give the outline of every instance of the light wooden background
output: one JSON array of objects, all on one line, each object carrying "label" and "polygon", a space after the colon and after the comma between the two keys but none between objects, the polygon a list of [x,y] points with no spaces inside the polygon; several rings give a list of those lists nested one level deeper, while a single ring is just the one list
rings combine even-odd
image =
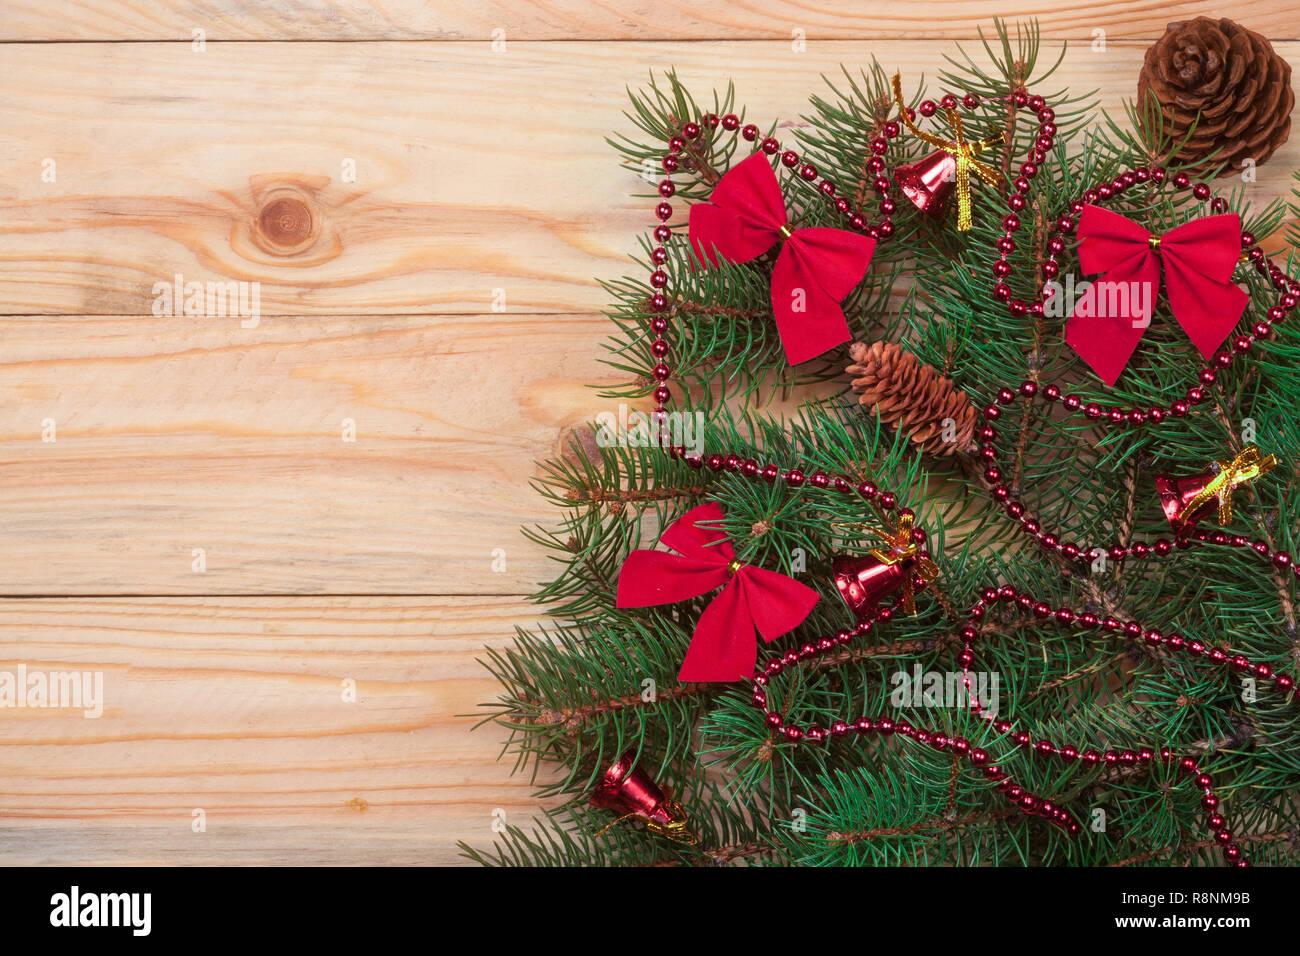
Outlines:
[{"label": "light wooden background", "polygon": [[[1107,108],[1133,95],[1142,52],[1171,19],[1227,14],[1276,39],[1279,52],[1300,66],[1300,10],[1294,0],[1188,3],[861,2],[674,0],[270,3],[259,0],[4,0],[0,19],[0,665],[103,670],[108,706],[98,721],[57,711],[0,711],[0,861],[7,863],[453,863],[456,839],[488,843],[494,808],[523,823],[535,809],[528,782],[498,760],[501,734],[465,716],[497,692],[475,658],[537,615],[523,597],[550,569],[518,527],[552,518],[528,487],[537,460],[554,453],[561,430],[603,410],[587,385],[610,380],[596,345],[605,331],[598,279],[619,276],[648,217],[603,137],[623,125],[624,88],[672,65],[701,94],[733,78],[751,117],[796,119],[838,64],[865,65],[871,54],[908,75],[937,73],[941,54],[998,15],[1039,14],[1047,38],[1074,43],[1058,80],[1080,90],[1098,88]],[[152,287],[174,276],[261,282],[262,322],[250,330],[233,318],[155,318]],[[310,235],[262,228],[262,207],[286,194],[312,214]],[[1300,155],[1300,135],[1261,170],[1253,197],[1281,196]],[[206,833],[191,832],[192,809],[206,811]],[[206,574],[191,570],[193,548],[206,550]],[[357,681],[357,702],[341,701],[343,680]],[[341,441],[343,419],[356,421],[356,443]],[[1106,52],[1089,49],[1095,29],[1106,30]],[[506,572],[490,570],[496,548],[505,548]],[[41,441],[44,420],[54,419],[57,441]]]}]

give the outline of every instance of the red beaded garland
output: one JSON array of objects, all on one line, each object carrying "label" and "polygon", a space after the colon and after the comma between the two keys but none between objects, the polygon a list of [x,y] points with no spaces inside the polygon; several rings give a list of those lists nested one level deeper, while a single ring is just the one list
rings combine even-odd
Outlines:
[{"label": "red beaded garland", "polygon": [[[1290,569],[1300,578],[1300,564],[1289,553],[1220,532],[1195,532],[1173,543],[1167,539],[1106,548],[1089,547],[1042,530],[1041,523],[1000,483],[995,424],[1002,414],[999,406],[1011,406],[1021,397],[1061,403],[1068,412],[1115,424],[1158,424],[1169,418],[1182,418],[1208,397],[1200,384],[1189,388],[1184,399],[1172,402],[1167,408],[1103,408],[1068,394],[1062,401],[1059,387],[1027,379],[1016,388],[998,388],[995,401],[982,411],[987,423],[978,431],[990,496],[1045,549],[1071,560],[1092,560],[1102,552],[1117,561],[1171,553],[1195,543],[1251,548],[1281,572]],[[816,743],[853,734],[903,735],[937,750],[948,750],[964,758],[1024,813],[1046,817],[1073,836],[1082,831],[1068,812],[1018,786],[997,765],[988,765],[989,754],[964,740],[883,717],[833,721],[828,728],[795,726],[770,707],[766,685],[784,670],[833,650],[893,618],[894,609],[884,605],[852,631],[843,630],[757,665],[750,702],[764,712],[766,726],[789,741]],[[1032,741],[1028,733],[986,716],[971,692],[970,665],[975,659],[974,645],[986,608],[997,602],[1013,602],[1041,619],[1064,626],[1101,628],[1196,657],[1207,654],[1203,644],[1153,630],[1068,608],[1059,608],[1005,586],[985,589],[962,630],[962,665],[970,710],[1031,753],[1089,765],[1130,766],[1155,760],[1153,749],[1102,753],[1044,740]],[[869,226],[865,217],[836,193],[836,185],[771,137],[759,141],[759,128],[730,113],[720,118],[710,114],[702,119],[704,127],[736,133],[769,156],[780,154],[781,163],[816,188],[851,227],[879,239],[893,235],[892,215],[896,208],[883,159],[889,140],[901,134],[899,123],[890,120],[871,141],[873,188],[880,196],[881,221]],[[996,245],[999,256],[991,268],[996,279],[991,295],[1013,315],[1042,314],[1045,295],[1030,303],[1016,298],[1005,281],[1011,271],[1007,257],[1016,250],[1014,235],[1022,226],[1017,213],[1025,208],[1025,196],[1056,136],[1055,114],[1041,98],[1019,89],[1009,99],[1014,106],[1035,112],[1039,125],[1034,148],[1020,169]],[[687,456],[684,448],[667,448],[668,453],[695,468],[724,469],[770,483],[782,480],[795,489],[806,482],[814,487],[859,496],[884,516],[896,504],[896,497],[870,482],[855,483],[849,476],[816,473],[808,479],[800,469],[740,460],[736,455]],[[1242,244],[1249,258],[1283,295],[1249,334],[1234,338],[1231,351],[1221,350],[1197,376],[1201,385],[1212,385],[1222,371],[1300,304],[1300,292],[1245,232]],[[1168,175],[1159,167],[1135,169],[1084,191],[1083,198],[1070,204],[1070,214],[1057,218],[1042,273],[1050,279],[1060,271],[1057,258],[1066,248],[1064,236],[1073,232],[1083,203],[1113,198],[1136,184],[1163,185]],[[1209,776],[1189,757],[1179,758],[1166,746],[1158,752],[1163,763],[1177,763],[1203,792],[1202,805],[1210,812],[1209,827],[1228,862],[1239,866],[1247,863],[1220,814]],[[662,417],[670,400],[667,321],[657,314],[652,318],[656,417]],[[1210,661],[1256,675],[1287,695],[1295,686],[1295,678],[1220,647],[1208,651]],[[681,136],[673,136],[660,165],[669,176],[679,169],[687,140],[696,140],[704,131],[700,123],[685,123]],[[656,207],[655,239],[662,244],[671,237],[672,206],[663,200]],[[1209,186],[1180,173],[1171,180],[1175,188],[1188,189],[1201,202],[1211,199]],[[668,299],[661,290],[650,298],[651,309],[658,314],[668,309]],[[677,192],[670,178],[657,185],[661,200],[670,199]],[[668,275],[657,267],[650,282],[657,291],[667,287]],[[967,110],[978,106],[980,97],[968,92],[959,101]],[[667,253],[661,244],[651,254],[656,267],[666,263]],[[919,111],[928,116],[936,112],[934,101],[925,100]],[[1226,209],[1226,201],[1216,197],[1210,204],[1215,213]],[[955,107],[959,99],[949,93],[940,102],[945,107]],[[922,544],[926,535],[919,527],[913,535]],[[926,582],[916,577],[913,589],[922,590]]]}]

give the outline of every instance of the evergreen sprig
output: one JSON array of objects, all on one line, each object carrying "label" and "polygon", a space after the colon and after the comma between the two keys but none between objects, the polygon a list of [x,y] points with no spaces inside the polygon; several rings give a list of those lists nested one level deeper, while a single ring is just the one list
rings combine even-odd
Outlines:
[{"label": "evergreen sprig", "polygon": [[[743,684],[679,684],[675,677],[707,597],[658,608],[617,608],[618,569],[631,549],[653,547],[662,529],[699,502],[718,501],[740,559],[796,576],[823,596],[808,621],[769,649],[781,654],[849,623],[829,575],[832,556],[869,550],[886,515],[829,491],[750,482],[724,470],[696,469],[647,442],[611,440],[608,422],[577,430],[561,455],[542,465],[535,489],[560,512],[556,522],[526,532],[557,564],[536,597],[555,622],[518,634],[512,647],[489,652],[486,664],[503,688],[485,717],[506,734],[505,748],[543,796],[558,802],[531,830],[510,827],[488,851],[464,847],[466,857],[488,865],[1211,865],[1221,860],[1188,777],[1165,765],[1094,767],[1036,759],[961,706],[936,706],[910,678],[958,671],[964,611],[985,587],[1009,583],[1055,606],[1094,611],[1235,650],[1294,674],[1300,661],[1300,602],[1293,573],[1267,568],[1245,551],[1202,544],[1164,558],[1065,564],[1048,559],[987,497],[983,463],[969,454],[930,459],[826,382],[843,382],[839,359],[787,367],[767,300],[771,259],[694,271],[682,228],[667,242],[673,375],[680,408],[699,415],[702,450],[877,482],[915,511],[942,575],[919,599],[917,611],[771,682],[773,707],[806,723],[881,714],[969,739],[1029,790],[1068,808],[1084,828],[1077,838],[1018,812],[967,766],[910,739],[849,737],[814,746],[773,737]],[[1212,774],[1237,840],[1257,865],[1300,862],[1300,702],[1226,671],[1113,632],[1064,629],[1002,604],[983,621],[975,668],[997,683],[997,711],[1037,737],[1099,750],[1170,746]],[[1235,498],[1233,531],[1295,553],[1300,547],[1300,340],[1283,324],[1207,388],[1212,399],[1182,420],[1102,429],[1035,403],[1011,406],[997,440],[1007,483],[1028,509],[1081,543],[1129,543],[1169,535],[1152,486],[1157,471],[1190,476],[1256,442],[1282,464]],[[966,234],[899,209],[894,237],[879,244],[871,272],[845,306],[855,336],[896,341],[951,378],[980,405],[1024,379],[1060,384],[1089,403],[1150,406],[1183,394],[1203,362],[1159,298],[1154,319],[1116,388],[1106,389],[1063,342],[1064,316],[1012,316],[990,296],[990,269],[1008,189],[975,182],[975,227]],[[945,59],[939,87],[982,97],[966,124],[974,136],[1001,129],[1007,143],[994,159],[1011,181],[1036,132],[1005,105],[1019,89],[1044,95],[1056,113],[1057,142],[1038,169],[1007,279],[1017,297],[1036,299],[1052,226],[1084,188],[1135,167],[1167,160],[1178,151],[1149,104],[1127,104],[1122,118],[1098,113],[1094,95],[1051,87],[1061,57],[1046,57],[1036,25],[995,23],[994,36]],[[799,151],[872,219],[871,143],[895,112],[890,73],[877,63],[828,79],[803,120]],[[630,130],[610,140],[651,199],[666,141],[703,112],[736,112],[733,90],[696,98],[672,72],[631,93]],[[601,388],[602,396],[644,407],[655,385],[648,322],[650,244],[644,242],[626,277],[607,283],[612,331],[605,359],[624,384]],[[699,845],[678,845],[586,803],[599,775],[626,748],[688,809]],[[682,154],[675,206],[706,199],[721,173],[740,158],[740,137],[707,126]],[[1154,187],[1127,191],[1112,207],[1158,232],[1192,219],[1202,208],[1184,194]],[[839,225],[815,187],[778,166],[793,222]],[[1240,184],[1222,197],[1260,240],[1279,231],[1288,210],[1282,203],[1253,209],[1249,187]],[[1276,295],[1267,280],[1245,267],[1235,276],[1252,294],[1242,327],[1257,323]],[[906,135],[889,141],[887,168],[919,158],[922,146]],[[792,410],[774,401],[811,382],[819,387]],[[922,76],[902,77],[911,104],[926,94]],[[1059,268],[1081,280],[1076,252],[1067,244]],[[1298,179],[1287,238],[1300,241]]]}]

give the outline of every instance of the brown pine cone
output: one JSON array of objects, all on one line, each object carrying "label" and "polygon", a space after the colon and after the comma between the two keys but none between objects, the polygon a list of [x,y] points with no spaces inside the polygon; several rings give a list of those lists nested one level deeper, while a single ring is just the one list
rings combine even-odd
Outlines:
[{"label": "brown pine cone", "polygon": [[[857,341],[848,347],[852,363],[846,370],[853,378],[852,385],[862,405],[873,408],[883,421],[892,425],[927,452],[941,457],[972,449],[976,422],[975,409],[964,392],[956,390],[951,380],[893,343],[877,342],[870,345]],[[945,429],[945,420],[952,421]]]},{"label": "brown pine cone", "polygon": [[1261,165],[1288,139],[1294,98],[1290,65],[1275,53],[1268,39],[1230,20],[1199,17],[1191,21],[1170,23],[1164,36],[1147,50],[1138,83],[1139,116],[1146,107],[1149,94],[1154,93],[1160,104],[1166,132],[1178,144],[1195,122],[1195,133],[1171,159],[1182,164],[1194,164],[1218,148],[1213,175],[1224,176],[1240,172],[1244,158]]}]

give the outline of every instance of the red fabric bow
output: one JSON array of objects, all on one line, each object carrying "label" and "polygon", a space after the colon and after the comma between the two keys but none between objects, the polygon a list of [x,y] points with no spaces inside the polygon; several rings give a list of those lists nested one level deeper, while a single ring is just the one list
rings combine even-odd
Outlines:
[{"label": "red fabric bow", "polygon": [[1066,326],[1066,341],[1108,385],[1114,385],[1150,322],[1162,271],[1172,314],[1207,360],[1238,323],[1249,296],[1230,281],[1241,251],[1241,224],[1237,214],[1217,215],[1193,220],[1157,238],[1130,219],[1094,205],[1085,205],[1078,220],[1080,266],[1085,274],[1105,273],[1080,298]]},{"label": "red fabric bow", "polygon": [[708,203],[696,203],[690,208],[689,238],[701,264],[716,266],[723,259],[734,264],[749,261],[764,253],[784,237],[785,241],[774,265],[771,280],[771,300],[777,326],[789,363],[800,364],[851,338],[840,303],[863,278],[874,251],[875,239],[843,230],[823,227],[792,229],[787,220],[784,199],[777,179],[765,155],[757,152],[728,171],[717,184]]},{"label": "red fabric bow", "polygon": [[688,511],[662,534],[660,542],[680,553],[638,549],[627,556],[619,575],[617,607],[641,607],[680,602],[723,587],[699,618],[678,679],[682,681],[732,681],[752,676],[757,656],[756,629],[768,643],[792,629],[805,619],[819,599],[818,593],[787,576],[735,561],[734,549],[720,530],[699,527],[699,522],[720,521],[724,515],[720,506],[711,502]]}]

